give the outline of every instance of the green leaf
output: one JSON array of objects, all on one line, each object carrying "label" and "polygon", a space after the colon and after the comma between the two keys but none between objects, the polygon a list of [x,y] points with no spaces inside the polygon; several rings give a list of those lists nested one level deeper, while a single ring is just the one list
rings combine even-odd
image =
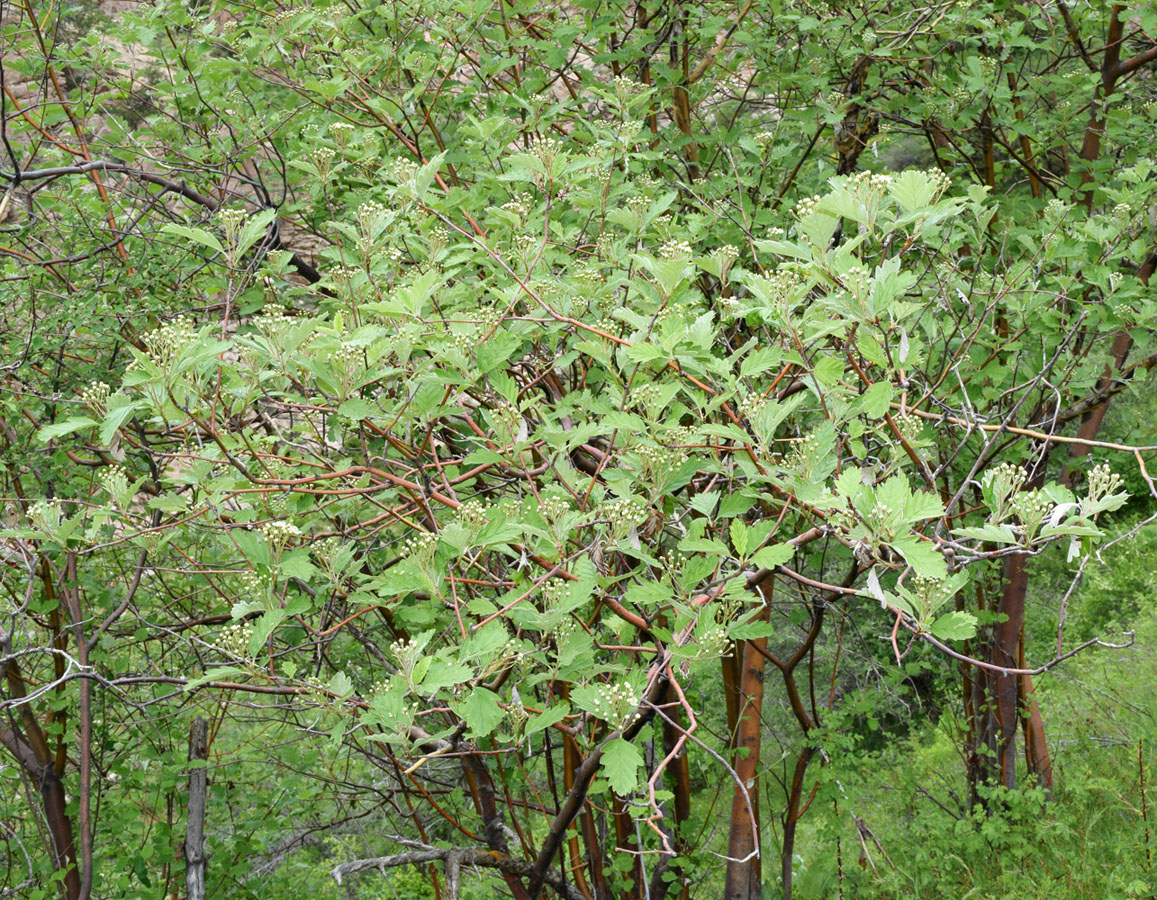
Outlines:
[{"label": "green leaf", "polygon": [[327,686],[329,691],[336,695],[340,699],[344,699],[352,695],[354,688],[351,680],[344,672],[340,671],[332,676]]},{"label": "green leaf", "polygon": [[975,616],[965,612],[953,611],[939,617],[931,624],[929,631],[935,637],[942,640],[966,640],[975,637],[977,620]]},{"label": "green leaf", "polygon": [[641,752],[630,742],[620,737],[607,744],[603,751],[601,762],[602,771],[614,792],[622,796],[628,795],[638,787],[638,770],[644,762]]},{"label": "green leaf", "polygon": [[569,704],[565,701],[560,701],[538,714],[531,717],[528,721],[525,728],[525,735],[528,737],[538,732],[542,731],[563,720],[570,712]]},{"label": "green leaf", "polygon": [[753,555],[752,562],[762,568],[773,568],[789,561],[795,555],[795,548],[792,544],[781,543],[763,547]]},{"label": "green leaf", "polygon": [[730,536],[735,553],[738,558],[745,558],[748,544],[748,530],[742,521],[738,519],[733,519],[730,526]]},{"label": "green leaf", "polygon": [[881,418],[888,411],[893,395],[893,388],[889,382],[882,381],[874,383],[861,397],[859,403],[860,410],[866,415],[872,418]]},{"label": "green leaf", "polygon": [[912,536],[904,536],[892,541],[891,545],[903,555],[905,559],[918,575],[941,580],[947,576],[947,567],[943,555],[936,550],[934,545],[919,540]]},{"label": "green leaf", "polygon": [[37,439],[41,442],[47,442],[73,432],[97,425],[96,421],[88,417],[73,417],[64,421],[44,426],[37,433]]},{"label": "green leaf", "polygon": [[469,736],[473,738],[486,736],[502,722],[506,714],[499,704],[499,698],[494,692],[482,687],[475,687],[461,700],[451,705],[454,710],[467,724]]},{"label": "green leaf", "polygon": [[220,254],[224,253],[224,248],[215,236],[210,232],[203,229],[171,223],[162,226],[160,230],[165,233],[175,235],[206,247]]}]

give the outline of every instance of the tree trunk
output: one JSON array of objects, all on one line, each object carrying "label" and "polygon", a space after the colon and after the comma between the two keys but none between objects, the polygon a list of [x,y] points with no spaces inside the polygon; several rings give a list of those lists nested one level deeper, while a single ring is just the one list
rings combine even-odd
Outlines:
[{"label": "tree trunk", "polygon": [[[761,714],[763,701],[765,657],[760,651],[766,647],[767,638],[743,642],[739,689],[740,714],[736,733],[734,769],[741,783],[735,786],[733,791],[724,900],[760,900],[762,880],[758,828],[759,817],[757,777],[761,739]],[[768,621],[768,610],[765,605],[754,621]]]},{"label": "tree trunk", "polygon": [[[204,829],[207,799],[207,772],[202,764],[189,772],[189,790],[187,828],[184,851],[186,863],[186,886],[187,900],[205,900],[205,879],[206,861],[204,849]],[[207,721],[199,716],[194,719],[190,730],[188,760],[192,763],[207,760],[208,746],[208,732]]]}]

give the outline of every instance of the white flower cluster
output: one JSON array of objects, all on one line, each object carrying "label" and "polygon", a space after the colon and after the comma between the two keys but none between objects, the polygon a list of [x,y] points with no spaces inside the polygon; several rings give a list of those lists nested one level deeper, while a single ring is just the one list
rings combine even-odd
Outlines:
[{"label": "white flower cluster", "polygon": [[431,259],[437,257],[440,252],[448,246],[449,240],[449,233],[446,228],[441,225],[435,225],[428,230],[427,234],[427,238],[429,250],[427,255]]},{"label": "white flower cluster", "polygon": [[692,252],[692,247],[687,241],[673,238],[666,241],[660,246],[658,252],[661,259],[669,261],[690,259]]},{"label": "white flower cluster", "polygon": [[918,416],[911,414],[904,414],[902,415],[896,415],[893,420],[903,439],[910,444],[917,440],[922,433],[923,429],[923,422]]},{"label": "white flower cluster", "polygon": [[28,516],[34,528],[47,533],[55,531],[60,525],[63,519],[63,508],[58,498],[40,500],[30,505],[28,509]]},{"label": "white flower cluster", "polygon": [[129,480],[125,471],[120,465],[113,465],[101,471],[98,476],[101,486],[114,500],[118,500],[126,494],[129,488]]},{"label": "white flower cluster", "polygon": [[815,212],[824,198],[817,194],[810,197],[801,199],[796,205],[793,211],[797,218],[803,220]]},{"label": "white flower cluster", "polygon": [[406,183],[415,175],[418,170],[417,164],[413,161],[404,157],[397,157],[388,171],[396,183],[402,184]]},{"label": "white flower cluster", "polygon": [[347,122],[333,122],[328,126],[330,133],[341,148],[345,148],[354,130],[354,125]]},{"label": "white flower cluster", "polygon": [[327,147],[319,147],[311,151],[310,156],[314,166],[318,170],[319,176],[323,181],[328,179],[336,154],[334,149]]},{"label": "white flower cluster", "polygon": [[1127,223],[1131,217],[1132,211],[1130,204],[1123,202],[1118,202],[1113,208],[1113,216],[1119,221],[1123,223]]},{"label": "white flower cluster", "polygon": [[618,102],[623,105],[646,90],[646,85],[640,83],[626,76],[618,76],[614,78],[613,85]]},{"label": "white flower cluster", "polygon": [[571,511],[569,503],[563,498],[559,496],[554,495],[543,498],[540,507],[540,512],[544,519],[553,524],[557,523],[567,516]]},{"label": "white flower cluster", "polygon": [[521,192],[513,197],[501,206],[502,210],[509,212],[524,220],[530,213],[533,208],[534,203],[532,195],[527,192]]},{"label": "white flower cluster", "polygon": [[225,232],[226,244],[231,246],[236,244],[241,226],[247,217],[246,211],[241,208],[219,208],[215,214],[215,219]]},{"label": "white flower cluster", "polygon": [[551,172],[553,165],[561,150],[561,142],[555,138],[547,137],[540,137],[533,144],[532,151],[539,159],[548,174]]},{"label": "white flower cluster", "polygon": [[624,537],[645,518],[647,513],[644,507],[637,501],[630,498],[615,498],[604,503],[596,515],[598,519],[606,522],[611,535],[616,538]]},{"label": "white flower cluster", "polygon": [[596,689],[596,695],[592,701],[593,713],[614,728],[621,729],[630,719],[638,708],[641,698],[635,689],[629,683],[623,682],[616,684],[600,684]]},{"label": "white flower cluster", "polygon": [[1054,505],[1044,492],[1039,490],[1031,490],[1018,493],[1012,500],[1012,509],[1020,520],[1025,529],[1026,538],[1030,538],[1052,510]]},{"label": "white flower cluster", "polygon": [[939,168],[934,167],[929,169],[925,173],[934,186],[934,192],[932,202],[937,202],[951,186],[951,179],[944,171]]},{"label": "white flower cluster", "polygon": [[480,500],[473,499],[463,503],[458,510],[458,515],[463,525],[469,528],[476,529],[486,526],[489,522],[490,511],[488,506]]},{"label": "white flower cluster", "polygon": [[1055,227],[1069,212],[1070,206],[1064,201],[1054,197],[1045,204],[1045,223],[1049,226]]},{"label": "white flower cluster", "polygon": [[420,565],[429,564],[433,559],[438,542],[438,535],[433,532],[423,532],[419,531],[412,534],[405,539],[402,544],[402,556],[413,560]]},{"label": "white flower cluster", "polygon": [[1108,464],[1103,463],[1094,466],[1088,473],[1088,493],[1090,498],[1095,501],[1118,492],[1123,485],[1123,479],[1117,474],[1112,472]]},{"label": "white flower cluster", "polygon": [[80,398],[82,403],[91,411],[96,414],[103,414],[106,404],[111,392],[110,386],[102,381],[96,381],[91,383],[81,391]]},{"label": "white flower cluster", "polygon": [[293,539],[301,535],[300,529],[290,522],[283,520],[273,520],[263,524],[260,529],[270,546],[283,547],[290,543]]},{"label": "white flower cluster", "polygon": [[228,657],[238,659],[249,659],[249,643],[253,633],[253,627],[245,622],[237,622],[225,628],[218,634],[213,643],[216,649]]},{"label": "white flower cluster", "polygon": [[294,324],[295,319],[287,314],[282,310],[270,306],[263,309],[261,313],[253,319],[253,326],[268,337],[280,336],[288,328]]},{"label": "white flower cluster", "polygon": [[526,232],[521,232],[516,234],[512,235],[511,242],[515,253],[520,257],[525,259],[532,255],[539,245],[540,239],[537,235]]},{"label": "white flower cluster", "polygon": [[774,131],[768,130],[762,130],[755,135],[753,139],[759,148],[764,151],[774,143],[776,135]]},{"label": "white flower cluster", "polygon": [[363,202],[358,206],[356,213],[359,229],[363,235],[370,235],[377,229],[386,213],[386,208],[380,203],[371,199]]},{"label": "white flower cluster", "polygon": [[153,361],[162,366],[172,362],[195,338],[196,332],[191,322],[182,315],[144,335],[144,343],[149,354]]}]

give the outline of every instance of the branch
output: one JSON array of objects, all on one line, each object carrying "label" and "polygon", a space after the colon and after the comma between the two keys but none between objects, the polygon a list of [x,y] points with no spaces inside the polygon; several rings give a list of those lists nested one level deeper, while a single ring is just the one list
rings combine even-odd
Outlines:
[{"label": "branch", "polygon": [[1115,74],[1115,78],[1119,78],[1157,59],[1157,44],[1147,50],[1123,62],[1118,66]]},{"label": "branch", "polygon": [[1096,72],[1099,70],[1090,57],[1081,40],[1079,29],[1072,17],[1071,13],[1066,3],[1062,2],[1058,2],[1058,6],[1061,12],[1066,28],[1070,37],[1090,71]]},{"label": "branch", "polygon": [[[340,885],[346,876],[375,868],[384,874],[386,869],[406,865],[420,865],[441,860],[449,869],[464,865],[498,869],[504,872],[526,877],[531,875],[534,866],[528,861],[517,859],[490,851],[474,849],[442,848],[434,848],[427,850],[410,851],[389,856],[356,860],[336,866],[330,873]],[[575,887],[565,881],[560,873],[553,869],[543,874],[543,881],[552,887],[558,895],[566,900],[585,900],[583,894]]]}]

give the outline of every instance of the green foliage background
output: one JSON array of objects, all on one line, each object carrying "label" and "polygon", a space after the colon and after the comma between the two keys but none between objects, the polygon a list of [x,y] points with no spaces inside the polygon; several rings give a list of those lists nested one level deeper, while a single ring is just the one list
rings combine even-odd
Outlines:
[{"label": "green foliage background", "polygon": [[[500,865],[462,871],[463,898],[524,889],[502,860],[535,861],[552,840],[568,793],[583,812],[560,847],[574,891],[622,896],[1148,897],[1155,888],[1146,793],[1153,753],[1152,444],[1153,293],[1157,15],[1148,4],[872,3],[846,10],[809,2],[650,4],[482,2],[251,4],[154,2],[108,20],[84,9],[21,7],[4,19],[3,390],[0,394],[4,471],[0,821],[7,871],[0,895],[130,897],[184,895],[188,725],[199,714],[211,722],[208,897],[435,897],[446,888],[441,863],[332,878],[337,865],[421,848],[487,848]],[[999,695],[951,653],[1004,668],[1050,665],[1015,708],[1039,707],[1052,745],[1053,792],[986,713]],[[1018,565],[1030,572],[1017,649],[998,647]],[[53,822],[75,835],[72,861],[54,859]],[[747,826],[746,788],[761,798],[757,828]],[[572,786],[581,759],[593,760],[589,785]],[[746,836],[762,850],[737,863]]]}]

